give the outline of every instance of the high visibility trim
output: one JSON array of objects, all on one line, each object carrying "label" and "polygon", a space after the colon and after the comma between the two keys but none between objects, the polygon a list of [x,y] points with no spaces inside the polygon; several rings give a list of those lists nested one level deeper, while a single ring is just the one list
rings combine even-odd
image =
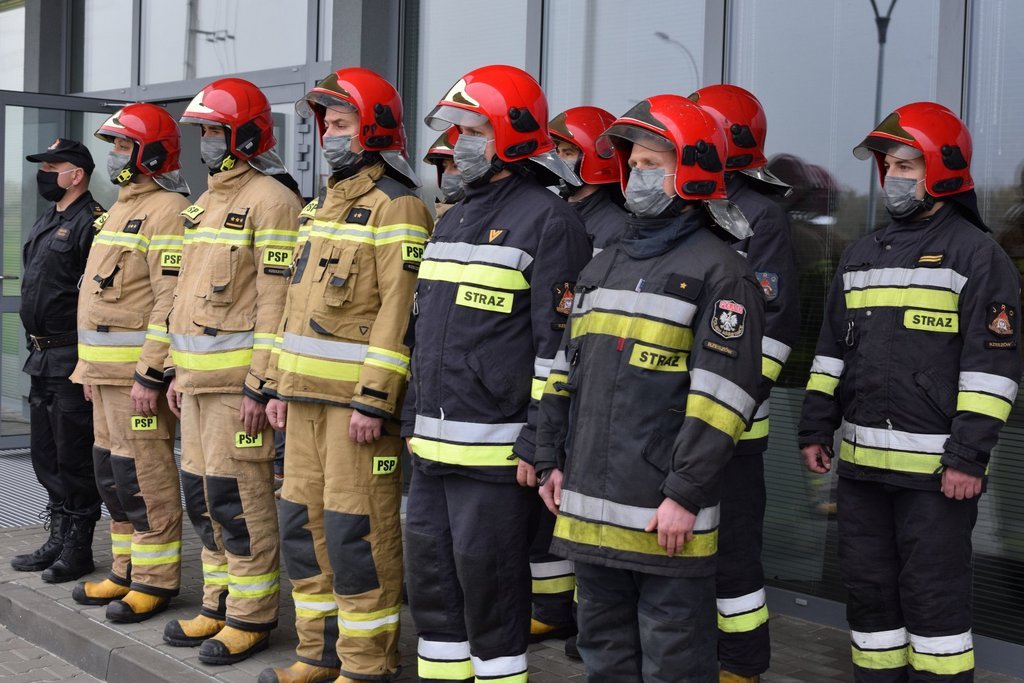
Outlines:
[{"label": "high visibility trim", "polygon": [[278,366],[281,371],[316,377],[331,380],[349,382],[358,382],[362,364],[350,362],[327,360],[306,357],[283,350],[279,353]]},{"label": "high visibility trim", "polygon": [[162,544],[131,544],[131,560],[133,565],[146,565],[150,566],[166,564],[179,564],[181,556],[181,541]]},{"label": "high visibility trim", "polygon": [[162,343],[169,344],[172,338],[164,325],[153,325],[151,324],[147,326],[147,330],[145,334],[145,339]]},{"label": "high visibility trim", "polygon": [[146,235],[118,232],[101,231],[96,237],[92,246],[113,246],[130,248],[138,251],[143,254],[148,252],[150,240]]},{"label": "high visibility trim", "polygon": [[408,356],[379,347],[368,347],[364,363],[397,373],[403,376],[408,375],[410,358]]},{"label": "high visibility trim", "polygon": [[564,350],[559,350],[555,355],[555,356],[551,363],[550,370],[553,371],[558,371],[563,373],[567,373],[570,367]]},{"label": "high visibility trim", "polygon": [[569,396],[569,392],[565,390],[560,390],[555,387],[555,383],[565,383],[568,379],[568,375],[564,373],[556,371],[552,371],[545,383],[544,390],[544,395],[549,395],[567,397]]},{"label": "high visibility trim", "polygon": [[888,650],[894,648],[906,646],[910,640],[906,628],[899,628],[885,631],[865,632],[851,630],[851,640],[854,646],[861,650]]},{"label": "high visibility trim", "polygon": [[418,437],[467,444],[513,444],[517,439],[520,432],[527,423],[503,423],[491,424],[457,421],[417,415],[414,424],[414,437]]},{"label": "high visibility trim", "polygon": [[770,337],[765,336],[762,340],[762,354],[768,356],[777,361],[780,365],[784,365],[790,356],[791,351],[791,347],[781,342]]},{"label": "high visibility trim", "polygon": [[943,636],[927,637],[908,633],[910,644],[915,651],[922,654],[934,654],[939,655],[960,654],[973,649],[973,637],[971,629],[961,633]]},{"label": "high visibility trim", "polygon": [[909,634],[910,646],[908,654],[910,666],[919,671],[926,671],[940,675],[952,675],[972,670],[975,667],[972,632],[969,630],[963,633],[945,636],[927,637]]},{"label": "high visibility trim", "polygon": [[150,250],[157,251],[157,250],[170,251],[181,251],[183,246],[183,236],[175,234],[156,234],[152,236],[150,243]]},{"label": "high visibility trim", "polygon": [[858,271],[850,271],[843,274],[844,289],[849,290],[888,287],[896,288],[925,287],[941,288],[959,295],[969,279],[950,268],[882,268]]},{"label": "high visibility trim", "polygon": [[478,679],[486,679],[490,681],[513,682],[526,681],[528,665],[526,652],[518,655],[499,657],[488,659],[483,659],[471,656],[471,660],[475,674]]},{"label": "high visibility trim", "polygon": [[[560,512],[584,519],[642,531],[657,512],[657,508],[628,505],[584,494],[563,488]],[[702,508],[697,514],[693,529],[695,533],[712,531],[719,526],[720,507],[716,505],[709,508]]]},{"label": "high visibility trim", "polygon": [[316,594],[307,594],[293,591],[292,596],[296,615],[302,617],[310,619],[320,619],[337,615],[338,609],[334,593]]},{"label": "high visibility trim", "polygon": [[415,436],[410,439],[410,446],[413,453],[419,457],[428,460],[449,464],[473,467],[516,467],[518,463],[518,458],[513,457],[512,444],[502,445],[481,445],[451,444]]},{"label": "high visibility trim", "polygon": [[426,659],[421,656],[417,658],[417,673],[420,680],[461,681],[474,678],[473,665],[467,654],[466,660],[434,661]]},{"label": "high visibility trim", "polygon": [[773,382],[777,381],[784,365],[773,358],[763,354],[762,359],[762,375]]},{"label": "high visibility trim", "polygon": [[555,560],[557,561],[546,562],[530,563],[531,576],[536,579],[539,578],[549,578],[567,575],[574,573],[574,565],[572,561],[566,560]]},{"label": "high visibility trim", "polygon": [[534,377],[531,381],[531,399],[537,401],[541,400],[545,389],[546,383],[545,379],[538,378]]},{"label": "high visibility trim", "polygon": [[276,594],[279,590],[279,570],[266,574],[251,576],[239,576],[228,573],[228,591],[230,595],[240,598],[259,598]]},{"label": "high visibility trim", "polygon": [[939,454],[944,452],[945,443],[950,434],[936,434],[905,432],[900,430],[865,427],[843,420],[841,427],[842,438],[852,445],[915,452]]},{"label": "high visibility trim", "polygon": [[726,633],[745,633],[753,631],[769,621],[769,613],[766,606],[762,606],[749,613],[725,616],[720,611],[717,616],[717,625],[719,630]]},{"label": "high visibility trim", "polygon": [[833,396],[839,382],[839,378],[828,375],[811,372],[806,388],[807,391],[816,391],[825,394],[829,396]]},{"label": "high visibility trim", "polygon": [[375,239],[376,245],[384,245],[399,242],[406,242],[413,241],[421,244],[426,242],[430,237],[429,233],[424,227],[412,224],[391,224],[375,228],[376,234]]},{"label": "high visibility trim", "polygon": [[531,584],[531,592],[534,594],[554,594],[565,593],[573,591],[575,587],[575,578],[572,574],[568,576],[545,578],[533,578]]},{"label": "high visibility trim", "polygon": [[908,664],[908,646],[903,646],[888,650],[863,650],[851,645],[852,661],[855,666],[865,669],[874,670],[883,670],[903,668]]},{"label": "high visibility trim", "polygon": [[228,564],[216,565],[209,565],[204,563],[202,566],[204,577],[204,584],[210,585],[229,586],[228,568]]},{"label": "high visibility trim", "polygon": [[80,360],[91,362],[116,363],[133,363],[138,361],[141,357],[142,350],[140,346],[129,347],[111,346],[107,347],[103,346],[99,347],[78,343],[78,355]]},{"label": "high visibility trim", "polygon": [[[555,363],[555,358],[534,357],[534,376],[539,379],[546,379],[549,375]],[[564,359],[564,353],[562,355]]]},{"label": "high visibility trim", "polygon": [[877,307],[910,307],[941,311],[954,312],[958,311],[959,295],[953,292],[913,287],[898,288],[893,287],[846,291],[845,296],[846,305],[848,309],[853,309]]},{"label": "high visibility trim", "polygon": [[175,350],[173,347],[171,353],[173,364],[180,368],[196,371],[212,371],[251,366],[252,348],[224,352],[203,354]]},{"label": "high visibility trim", "polygon": [[175,334],[171,335],[173,351],[202,354],[207,353],[240,350],[251,350],[255,336],[253,332],[238,332],[213,335],[197,335]]},{"label": "high visibility trim", "polygon": [[967,411],[988,416],[1005,422],[1014,406],[1003,398],[982,393],[961,391],[958,394],[956,409],[960,411]]},{"label": "high visibility trim", "polygon": [[469,660],[470,654],[470,647],[468,641],[451,642],[439,641],[434,641],[418,638],[417,651],[418,656],[433,660]]},{"label": "high visibility trim", "polygon": [[131,555],[132,534],[122,534],[110,533],[112,554],[117,555]]},{"label": "high visibility trim", "polygon": [[840,445],[840,459],[857,465],[889,470],[920,474],[934,474],[941,466],[941,455],[927,454],[887,449],[870,448],[849,443],[845,441]]},{"label": "high visibility trim", "polygon": [[758,420],[754,420],[748,429],[740,435],[740,440],[752,440],[768,438],[770,431],[770,421],[767,417]]},{"label": "high visibility trim", "polygon": [[[667,556],[665,550],[658,545],[658,533],[641,531],[592,522],[568,516],[563,511],[557,518],[553,536],[575,543],[663,557]],[[691,541],[686,543],[681,552],[676,554],[675,558],[710,557],[716,553],[718,530],[704,533],[696,533]]]},{"label": "high visibility trim", "polygon": [[272,333],[260,333],[258,332],[253,334],[253,344],[252,346],[253,350],[271,350],[276,336]]},{"label": "high visibility trim", "polygon": [[398,630],[400,605],[367,613],[338,611],[338,618],[339,633],[355,637],[370,637],[379,633]]},{"label": "high visibility trim", "polygon": [[290,230],[260,230],[255,234],[254,243],[255,248],[278,247],[282,247],[286,248],[295,246],[297,238],[297,232]]},{"label": "high visibility trim", "polygon": [[720,598],[716,599],[716,606],[719,613],[726,616],[730,616],[752,612],[766,605],[766,592],[764,587],[750,593],[732,598]]},{"label": "high visibility trim", "polygon": [[697,310],[695,305],[677,298],[653,293],[599,288],[585,293],[574,302],[573,314],[574,318],[595,310],[611,311],[631,315],[639,315],[658,318],[673,325],[689,327]]},{"label": "high visibility trim", "polygon": [[431,242],[426,245],[423,255],[423,260],[456,262],[462,264],[480,263],[520,271],[527,269],[533,262],[533,256],[524,250],[514,247],[489,244],[484,245],[461,242]]},{"label": "high visibility trim", "polygon": [[756,407],[756,400],[741,387],[733,382],[715,373],[701,369],[693,369],[690,374],[690,392],[694,391],[709,395],[741,415],[751,415]]},{"label": "high visibility trim", "polygon": [[205,227],[201,226],[193,230],[189,230],[185,233],[183,242],[185,246],[196,243],[241,246],[248,246],[252,243],[253,233],[251,229],[244,229],[238,230],[226,228]]},{"label": "high visibility trim", "polygon": [[689,351],[692,345],[693,333],[691,329],[673,324],[613,313],[592,311],[573,318],[571,337],[575,339],[589,334],[596,334],[634,340],[665,347],[672,350]]},{"label": "high visibility trim", "polygon": [[972,391],[983,392],[1000,397],[1011,403],[1015,400],[1018,390],[1018,381],[999,375],[989,373],[973,371],[960,371],[959,376],[958,387],[960,391]]},{"label": "high visibility trim", "polygon": [[452,283],[474,285],[507,290],[528,290],[531,286],[521,272],[514,270],[476,263],[470,264],[424,260],[420,265],[419,276],[421,280],[443,281]]},{"label": "high visibility trim", "polygon": [[88,329],[78,329],[78,343],[94,347],[125,347],[140,346],[145,342],[146,331],[104,332]]},{"label": "high visibility trim", "polygon": [[691,393],[687,396],[686,417],[697,419],[726,434],[736,441],[746,428],[745,419],[726,406],[708,397],[699,394]]},{"label": "high visibility trim", "polygon": [[370,347],[366,344],[338,341],[308,337],[292,333],[285,333],[281,345],[281,350],[295,355],[312,356],[317,356],[325,359],[361,363],[366,357]]},{"label": "high visibility trim", "polygon": [[845,364],[843,360],[826,356],[816,355],[813,360],[811,365],[810,372],[829,376],[837,380],[841,377]]}]

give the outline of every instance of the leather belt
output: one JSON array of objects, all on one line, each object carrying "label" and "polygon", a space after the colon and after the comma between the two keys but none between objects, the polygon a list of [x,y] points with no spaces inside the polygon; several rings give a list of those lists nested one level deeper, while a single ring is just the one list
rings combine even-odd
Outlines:
[{"label": "leather belt", "polygon": [[78,335],[76,331],[62,334],[46,336],[29,335],[30,342],[32,347],[37,350],[42,350],[50,348],[69,346],[77,344],[78,340]]}]

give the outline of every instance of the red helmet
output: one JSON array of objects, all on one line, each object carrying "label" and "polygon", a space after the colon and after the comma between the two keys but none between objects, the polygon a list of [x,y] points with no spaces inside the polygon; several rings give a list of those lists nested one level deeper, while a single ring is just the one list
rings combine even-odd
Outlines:
[{"label": "red helmet", "polygon": [[711,113],[724,131],[727,142],[725,165],[727,170],[734,171],[764,166],[767,162],[764,152],[764,147],[767,130],[767,122],[763,108],[757,98],[750,92],[737,86],[728,84],[719,84],[701,88],[688,97]]},{"label": "red helmet", "polygon": [[935,198],[965,192],[975,188],[969,168],[972,154],[972,143],[970,133],[962,121],[948,108],[933,102],[918,102],[899,107],[883,120],[852,152],[858,159],[866,159],[874,155],[878,166],[880,181],[884,183],[884,155],[888,154],[905,159],[923,157],[925,164],[925,180],[927,192]]},{"label": "red helmet", "polygon": [[144,175],[157,176],[179,169],[180,141],[180,131],[172,116],[163,108],[157,105],[145,103],[127,105],[109,117],[94,133],[97,138],[112,143],[115,138],[122,138],[135,142],[131,165]]},{"label": "red helmet", "polygon": [[566,110],[552,119],[548,125],[550,136],[555,140],[574,145],[580,149],[582,159],[578,166],[580,178],[586,183],[591,184],[615,183],[621,180],[621,161],[618,157],[618,150],[609,143],[609,139],[601,136],[615,121],[615,116],[600,108],[591,106],[581,106]]},{"label": "red helmet", "polygon": [[633,143],[658,151],[674,151],[676,155],[675,186],[678,196],[688,200],[708,200],[727,199],[721,153],[726,147],[725,136],[713,116],[689,99],[678,95],[664,94],[643,99],[615,122],[605,133],[620,151],[621,187],[625,191],[629,176],[628,159]]},{"label": "red helmet", "polygon": [[454,146],[460,135],[458,127],[453,126],[442,132],[430,147],[422,160],[427,163],[437,165],[445,158],[453,158],[454,154]]},{"label": "red helmet", "polygon": [[226,137],[227,147],[230,154],[242,160],[247,160],[271,150],[276,144],[270,106],[265,96],[257,86],[245,80],[237,78],[226,78],[214,82],[203,88],[187,106],[179,122],[185,124],[219,125],[227,128]]}]

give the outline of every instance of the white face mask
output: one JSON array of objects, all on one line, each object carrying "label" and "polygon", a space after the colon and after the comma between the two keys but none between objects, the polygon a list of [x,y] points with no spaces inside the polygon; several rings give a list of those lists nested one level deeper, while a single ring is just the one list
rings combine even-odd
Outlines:
[{"label": "white face mask", "polygon": [[674,198],[664,193],[664,180],[668,177],[674,177],[676,174],[666,174],[664,169],[646,169],[632,168],[624,194],[626,210],[639,217],[654,217],[664,213]]},{"label": "white face mask", "polygon": [[485,156],[487,143],[494,141],[481,136],[461,135],[456,142],[454,148],[454,162],[460,173],[464,183],[472,183],[484,177],[491,168],[491,161]]}]

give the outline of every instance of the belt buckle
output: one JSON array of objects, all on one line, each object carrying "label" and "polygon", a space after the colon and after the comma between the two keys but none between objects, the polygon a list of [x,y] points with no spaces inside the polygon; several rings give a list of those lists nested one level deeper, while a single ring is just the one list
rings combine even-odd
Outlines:
[{"label": "belt buckle", "polygon": [[30,334],[29,336],[33,347],[36,350],[43,350],[39,342],[39,338],[35,335]]}]

